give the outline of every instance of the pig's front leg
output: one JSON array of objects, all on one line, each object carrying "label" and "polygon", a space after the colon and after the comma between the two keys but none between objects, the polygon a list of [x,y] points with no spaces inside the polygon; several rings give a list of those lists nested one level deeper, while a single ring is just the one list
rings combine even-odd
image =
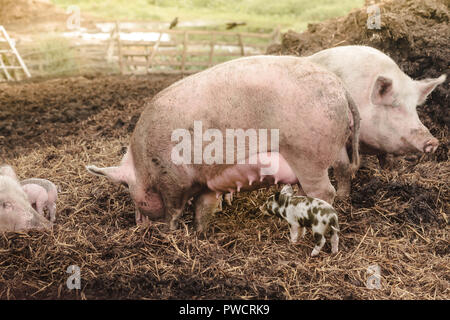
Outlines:
[{"label": "pig's front leg", "polygon": [[301,232],[303,238],[304,230],[303,232],[304,227],[301,231],[300,228],[301,227],[297,224],[291,224],[291,223],[289,224],[290,228],[290,240],[292,243],[296,243],[298,241],[299,233]]},{"label": "pig's front leg", "polygon": [[204,232],[207,230],[208,224],[210,220],[214,213],[222,211],[222,201],[221,197],[217,198],[215,192],[206,192],[197,197],[195,203],[195,227],[198,232]]},{"label": "pig's front leg", "polygon": [[224,195],[224,199],[226,203],[230,206],[232,206],[233,197],[233,193],[228,193]]},{"label": "pig's front leg", "polygon": [[346,148],[345,147],[340,151],[338,160],[333,164],[334,174],[338,186],[337,195],[338,198],[344,198],[350,196],[351,179],[352,173],[350,165],[350,162]]},{"label": "pig's front leg", "polygon": [[161,194],[165,207],[165,218],[169,225],[170,230],[176,230],[179,225],[179,220],[182,215],[184,208],[191,196],[184,192],[183,187],[179,186],[174,187],[173,185],[171,189],[168,185],[161,184],[161,189],[164,190]]},{"label": "pig's front leg", "polygon": [[35,198],[36,211],[43,216],[46,217],[44,210],[47,206],[48,200],[48,196],[46,192],[42,192]]}]

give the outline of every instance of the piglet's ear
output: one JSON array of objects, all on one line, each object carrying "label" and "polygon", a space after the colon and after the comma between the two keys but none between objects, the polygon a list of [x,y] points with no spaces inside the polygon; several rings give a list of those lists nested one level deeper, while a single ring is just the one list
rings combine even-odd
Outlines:
[{"label": "piglet's ear", "polygon": [[124,176],[122,168],[118,167],[110,167],[100,168],[96,166],[92,165],[87,165],[86,168],[88,172],[94,175],[101,176],[103,176],[115,183],[122,183],[120,184],[126,183],[126,177]]},{"label": "piglet's ear", "polygon": [[393,83],[392,79],[382,76],[378,76],[375,82],[372,91],[371,98],[373,105],[388,105],[386,106],[392,105],[394,100],[393,97]]},{"label": "piglet's ear", "polygon": [[446,75],[444,74],[437,78],[430,78],[418,81],[416,81],[416,85],[419,91],[419,96],[418,105],[423,104],[426,100],[427,96],[439,85],[446,81]]}]

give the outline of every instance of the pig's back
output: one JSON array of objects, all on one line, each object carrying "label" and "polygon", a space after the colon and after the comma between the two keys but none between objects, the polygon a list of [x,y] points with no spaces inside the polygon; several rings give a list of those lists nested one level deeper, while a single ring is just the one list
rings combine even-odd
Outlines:
[{"label": "pig's back", "polygon": [[24,186],[30,184],[34,184],[40,186],[45,189],[48,193],[53,192],[51,193],[57,192],[57,189],[55,185],[50,181],[45,179],[35,178],[29,178],[31,179],[27,179],[20,181],[21,186]]},{"label": "pig's back", "polygon": [[286,56],[258,56],[238,59],[221,64],[179,81],[161,92],[147,104],[136,126],[139,136],[144,136],[148,133],[160,133],[171,132],[177,128],[192,129],[193,121],[202,121],[205,128],[278,128],[285,123],[286,119],[301,115],[305,121],[309,121],[308,116],[319,117],[330,111],[325,109],[330,105],[342,104],[346,101],[344,88],[337,76],[323,68],[303,58]]}]

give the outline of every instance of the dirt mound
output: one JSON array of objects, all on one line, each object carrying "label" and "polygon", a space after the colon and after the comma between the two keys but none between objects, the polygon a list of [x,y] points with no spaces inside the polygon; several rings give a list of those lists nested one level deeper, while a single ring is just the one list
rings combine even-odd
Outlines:
[{"label": "dirt mound", "polygon": [[[394,1],[382,1],[378,4],[381,15],[381,29],[367,29],[368,12],[366,7],[352,11],[348,16],[316,24],[309,24],[306,32],[301,34],[291,31],[283,35],[282,44],[270,47],[268,53],[274,54],[291,54],[305,56],[330,47],[346,45],[366,45],[374,47],[387,54],[397,62],[402,70],[410,76],[416,79],[428,77],[437,77],[444,73],[450,76],[450,48],[449,44],[450,34],[449,22],[450,18],[450,2],[446,0],[398,0]],[[419,114],[424,123],[436,137],[441,138],[441,146],[435,156],[440,161],[448,160],[449,151],[448,126],[450,122],[450,111],[448,107],[448,99],[450,95],[449,79],[435,90],[424,106],[418,108]]]},{"label": "dirt mound", "polygon": [[7,27],[13,27],[20,26],[24,27],[28,25],[50,21],[65,21],[67,18],[65,11],[56,7],[49,1],[45,0],[0,0],[0,25],[3,25]]}]

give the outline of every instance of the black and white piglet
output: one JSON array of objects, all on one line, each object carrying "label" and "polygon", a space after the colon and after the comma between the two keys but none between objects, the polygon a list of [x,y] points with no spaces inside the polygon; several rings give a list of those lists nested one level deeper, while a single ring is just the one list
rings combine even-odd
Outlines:
[{"label": "black and white piglet", "polygon": [[275,214],[289,222],[290,228],[290,234],[291,242],[297,242],[299,234],[303,237],[306,231],[306,227],[311,227],[315,243],[311,256],[318,255],[326,240],[325,235],[330,232],[331,234],[331,241],[332,253],[337,253],[339,239],[338,235],[339,229],[337,212],[330,204],[320,199],[303,196],[296,196],[291,186],[288,184],[283,187],[281,191],[269,197],[265,204],[260,207],[261,211],[271,214]]}]

